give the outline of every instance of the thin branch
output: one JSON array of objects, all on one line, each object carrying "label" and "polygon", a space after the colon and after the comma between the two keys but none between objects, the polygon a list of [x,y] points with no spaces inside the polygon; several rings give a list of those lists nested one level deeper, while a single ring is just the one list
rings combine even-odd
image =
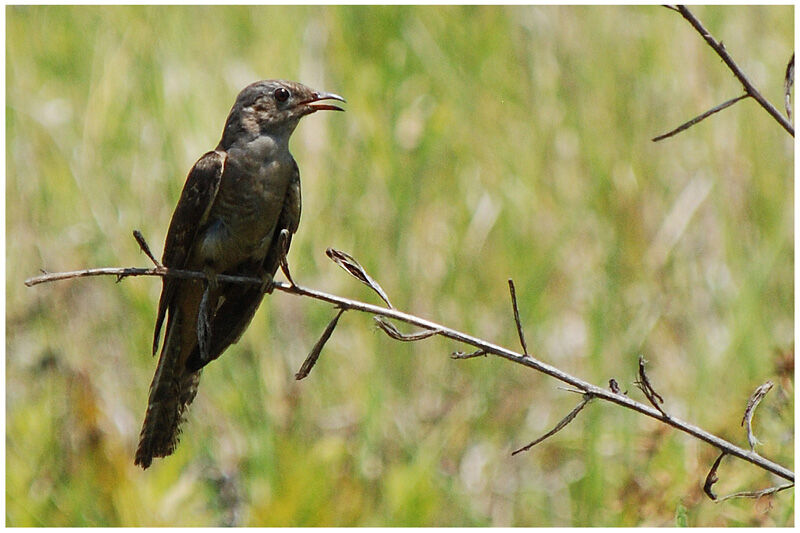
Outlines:
[{"label": "thin branch", "polygon": [[727,453],[724,450],[715,461],[706,478],[703,489],[707,496],[716,503],[720,503],[733,498],[752,498],[754,499],[773,494],[794,487],[794,482],[778,486],[771,487],[757,491],[746,491],[738,492],[719,498],[713,492],[712,487],[719,479],[717,472],[721,462]]},{"label": "thin branch", "polygon": [[720,503],[727,500],[735,498],[758,498],[769,495],[794,487],[794,482],[782,485],[772,487],[758,491],[746,491],[734,493],[723,497],[716,500],[716,503]]},{"label": "thin branch", "polygon": [[[169,269],[164,267],[148,268],[139,268],[131,267],[127,268],[113,267],[107,268],[97,268],[75,271],[52,273],[46,272],[42,275],[33,277],[25,280],[24,284],[29,287],[40,284],[83,277],[104,276],[115,276],[119,280],[127,277],[150,276],[171,277],[181,279],[209,280],[203,272]],[[219,282],[255,284],[262,285],[264,280],[257,278],[219,274],[216,277]]]},{"label": "thin branch", "polygon": [[320,338],[310,352],[298,371],[295,375],[295,379],[299,381],[306,378],[316,363],[324,346],[327,342],[332,334],[340,318],[346,309],[341,308],[340,309],[333,319],[329,323]]},{"label": "thin branch", "polygon": [[509,278],[508,282],[512,303],[514,317],[521,346],[525,355],[529,355],[528,352],[523,330],[520,319],[519,311],[516,296],[515,288],[513,280]]},{"label": "thin branch", "polygon": [[795,54],[793,53],[786,69],[784,83],[784,100],[786,114],[788,119],[791,120],[792,116],[791,93],[794,80],[794,58]]},{"label": "thin branch", "polygon": [[133,235],[135,239],[139,245],[141,249],[151,260],[156,267],[164,267],[156,258],[149,248],[149,246],[141,232],[138,229],[133,231]]},{"label": "thin branch", "polygon": [[638,368],[639,380],[635,382],[638,388],[644,393],[648,400],[665,418],[669,418],[669,416],[662,408],[660,404],[664,402],[663,398],[654,390],[646,373],[645,368],[645,364],[646,362],[640,354]]},{"label": "thin branch", "polygon": [[376,316],[374,319],[379,327],[381,329],[390,337],[393,339],[404,342],[409,342],[422,340],[438,334],[440,330],[428,330],[410,334],[404,334],[400,332],[396,326],[382,317]]},{"label": "thin branch", "polygon": [[[667,417],[655,408],[636,401],[627,396],[599,387],[536,359],[426,319],[393,309],[341,297],[313,289],[278,281],[273,288],[285,293],[314,299],[336,305],[343,310],[352,310],[381,316],[429,330],[439,330],[438,335],[463,343],[545,374],[583,391],[591,396],[637,412],[660,421],[754,465],[794,483],[794,472],[755,453],[741,448],[694,425],[674,417]],[[207,279],[205,273],[168,269],[114,268],[103,268],[61,273],[52,273],[25,280],[28,286],[49,282],[87,276],[109,275],[118,276],[168,276],[187,279]],[[217,275],[218,282],[257,284],[263,285],[262,279],[237,276]]]},{"label": "thin branch", "polygon": [[467,359],[482,356],[487,356],[487,352],[482,349],[478,349],[478,350],[468,353],[461,351],[456,351],[452,353],[450,357],[453,359]]},{"label": "thin branch", "polygon": [[703,490],[710,499],[716,501],[718,497],[713,493],[712,487],[719,479],[717,471],[723,458],[724,458],[727,452],[723,451],[718,457],[713,464],[711,469],[708,474],[705,481]]},{"label": "thin branch", "polygon": [[342,268],[351,275],[369,287],[391,308],[393,307],[388,298],[385,292],[382,288],[366,271],[354,258],[345,252],[331,248],[327,248],[326,254],[331,260]]},{"label": "thin branch", "polygon": [[732,105],[741,100],[750,96],[749,94],[744,94],[727,101],[688,121],[667,133],[660,135],[652,139],[652,142],[657,142],[673,136],[691,127],[712,115]]},{"label": "thin branch", "polygon": [[749,399],[745,411],[741,424],[741,425],[746,427],[747,436],[751,451],[754,451],[755,446],[760,443],[756,438],[752,430],[752,418],[756,408],[764,397],[773,387],[773,381],[767,381],[756,389]]},{"label": "thin branch", "polygon": [[528,450],[537,444],[545,440],[567,426],[588,403],[593,397],[589,394],[584,394],[582,401],[569,413],[560,421],[556,425],[552,430],[527,445],[512,452],[512,456]]},{"label": "thin branch", "polygon": [[794,129],[790,122],[770,103],[766,99],[753,85],[741,69],[729,54],[722,43],[718,42],[685,5],[678,5],[677,9],[680,13],[695,29],[704,39],[707,43],[720,57],[743,86],[747,94],[755,99],[790,135],[794,136]]}]

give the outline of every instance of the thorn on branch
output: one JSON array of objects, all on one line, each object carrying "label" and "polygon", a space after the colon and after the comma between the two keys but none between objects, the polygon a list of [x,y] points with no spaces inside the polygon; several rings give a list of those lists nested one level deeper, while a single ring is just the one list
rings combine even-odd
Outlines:
[{"label": "thorn on branch", "polygon": [[163,266],[155,257],[152,253],[149,246],[141,232],[138,230],[134,230],[133,235],[138,244],[140,248],[150,259],[157,268],[163,268]]},{"label": "thorn on branch", "polygon": [[327,256],[351,275],[369,287],[386,303],[389,308],[393,308],[386,294],[379,284],[371,277],[367,273],[363,267],[351,256],[345,252],[331,248],[326,249]]},{"label": "thorn on branch", "polygon": [[663,398],[655,391],[650,382],[645,370],[645,362],[644,358],[641,354],[639,357],[639,380],[635,382],[638,388],[644,393],[648,400],[665,418],[669,418],[669,416],[663,409],[660,404],[664,402]]},{"label": "thorn on branch", "polygon": [[711,500],[716,501],[718,497],[713,493],[712,487],[719,479],[717,474],[717,470],[723,458],[726,454],[724,450],[715,461],[713,465],[706,478],[703,489],[706,494]]},{"label": "thorn on branch", "polygon": [[773,387],[773,381],[767,381],[756,389],[749,399],[745,410],[741,425],[746,427],[747,437],[751,451],[755,451],[755,446],[760,443],[756,438],[752,430],[752,418],[756,408],[764,397]]},{"label": "thorn on branch", "polygon": [[750,96],[746,93],[735,98],[729,100],[693,118],[667,133],[658,136],[652,139],[652,142],[657,142],[673,136],[693,126],[712,115],[732,105],[745,98]]},{"label": "thorn on branch", "polygon": [[519,340],[525,356],[529,356],[523,330],[521,323],[515,289],[513,279],[509,278],[508,283],[512,302],[513,312],[518,334]]},{"label": "thorn on branch", "polygon": [[528,450],[537,444],[547,439],[568,425],[587,404],[593,397],[588,393],[584,393],[583,399],[581,401],[577,406],[560,421],[556,425],[553,429],[541,437],[535,440],[527,445],[512,452],[512,456]]},{"label": "thorn on branch", "polygon": [[425,330],[417,333],[405,334],[401,333],[396,326],[384,318],[379,316],[375,316],[374,319],[378,326],[390,337],[398,341],[409,342],[421,340],[436,335],[442,331],[440,330]]},{"label": "thorn on branch", "polygon": [[345,308],[340,308],[336,316],[332,319],[315,345],[295,375],[295,379],[299,381],[306,378],[316,363],[324,346],[331,336],[337,324],[339,319],[345,311]]}]

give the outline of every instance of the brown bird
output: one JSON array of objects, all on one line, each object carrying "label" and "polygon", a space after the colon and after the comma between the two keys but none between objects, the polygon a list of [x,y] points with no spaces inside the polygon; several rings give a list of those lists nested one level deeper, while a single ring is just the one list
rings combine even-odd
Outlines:
[{"label": "brown bird", "polygon": [[[209,280],[182,280],[164,277],[155,326],[153,354],[157,353],[163,320],[167,318],[164,343],[150,390],[148,405],[134,463],[148,469],[154,457],[166,457],[174,451],[186,409],[195,397],[202,368],[238,340],[252,319],[265,293],[270,292],[281,254],[279,238],[282,232],[287,236],[286,249],[298,226],[301,209],[300,181],[298,167],[289,150],[289,139],[301,118],[319,110],[343,110],[336,106],[319,102],[325,100],[345,100],[338,95],[315,91],[299,83],[281,80],[264,80],[249,85],[240,92],[229,114],[218,146],[201,157],[190,171],[169,226],[162,261],[165,267],[205,272]],[[219,274],[261,277],[262,286],[216,282]]]}]

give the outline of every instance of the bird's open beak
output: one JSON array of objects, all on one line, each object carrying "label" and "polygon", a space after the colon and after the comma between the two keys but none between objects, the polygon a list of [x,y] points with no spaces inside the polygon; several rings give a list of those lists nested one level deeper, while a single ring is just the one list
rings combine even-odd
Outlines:
[{"label": "bird's open beak", "polygon": [[344,98],[338,95],[331,93],[319,92],[315,92],[310,100],[303,102],[315,111],[322,110],[344,111],[345,110],[335,105],[327,104],[321,104],[315,102],[326,100],[335,100],[343,102],[346,102]]}]

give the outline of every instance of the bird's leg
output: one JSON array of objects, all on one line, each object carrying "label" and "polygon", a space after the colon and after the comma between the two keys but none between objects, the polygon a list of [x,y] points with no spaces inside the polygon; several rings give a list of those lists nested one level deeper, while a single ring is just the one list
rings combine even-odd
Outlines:
[{"label": "bird's leg", "polygon": [[202,361],[209,361],[210,358],[209,353],[212,313],[209,302],[211,295],[217,293],[218,282],[216,273],[207,265],[204,269],[207,279],[201,300],[199,305],[197,319],[197,335],[199,352]]},{"label": "bird's leg", "polygon": [[262,281],[261,290],[263,293],[270,294],[274,291],[274,276],[269,273],[263,270],[260,274]]}]

